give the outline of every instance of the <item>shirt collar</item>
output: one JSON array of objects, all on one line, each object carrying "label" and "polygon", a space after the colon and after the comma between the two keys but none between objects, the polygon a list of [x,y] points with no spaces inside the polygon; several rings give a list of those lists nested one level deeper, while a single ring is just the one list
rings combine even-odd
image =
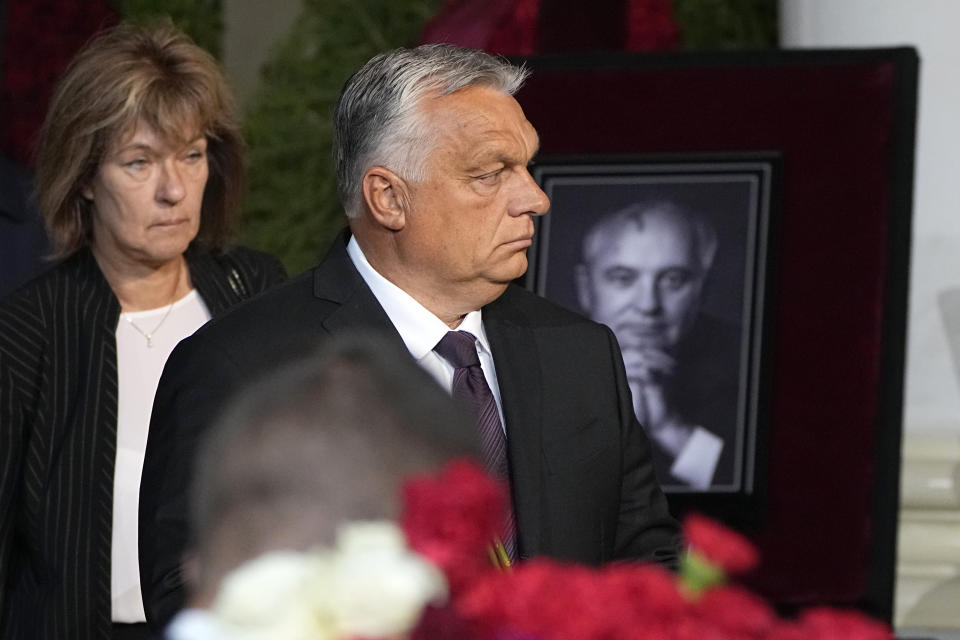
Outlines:
[{"label": "shirt collar", "polygon": [[[411,296],[391,282],[372,267],[365,257],[354,236],[351,237],[347,245],[347,253],[362,278],[371,290],[402,338],[409,352],[418,361],[430,354],[436,345],[450,329],[445,323],[424,307]],[[467,314],[457,329],[469,332],[475,336],[484,352],[490,353],[489,342],[483,326],[481,309]]]}]

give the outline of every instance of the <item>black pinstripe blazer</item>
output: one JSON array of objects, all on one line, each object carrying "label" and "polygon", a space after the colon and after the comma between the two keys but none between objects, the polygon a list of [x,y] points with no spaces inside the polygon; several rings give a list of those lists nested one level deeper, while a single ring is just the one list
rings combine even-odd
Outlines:
[{"label": "black pinstripe blazer", "polygon": [[[117,375],[115,333],[121,307],[89,251],[81,251],[20,289],[0,304],[0,636],[4,639],[109,639],[111,635],[111,532],[116,435]],[[285,278],[283,268],[275,258],[249,249],[237,248],[222,254],[187,254],[192,282],[213,316]]]}]

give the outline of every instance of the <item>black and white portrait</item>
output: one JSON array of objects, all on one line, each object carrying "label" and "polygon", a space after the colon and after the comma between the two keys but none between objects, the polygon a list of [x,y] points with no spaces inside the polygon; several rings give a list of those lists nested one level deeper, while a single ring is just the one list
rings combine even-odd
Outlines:
[{"label": "black and white portrait", "polygon": [[769,195],[768,165],[719,164],[548,165],[537,168],[537,177],[552,201],[550,213],[542,220],[534,260],[533,286],[541,294],[610,327],[619,342],[638,420],[646,430],[653,448],[656,472],[663,488],[673,492],[738,492],[747,488],[752,471],[756,364],[758,360],[766,217]]}]

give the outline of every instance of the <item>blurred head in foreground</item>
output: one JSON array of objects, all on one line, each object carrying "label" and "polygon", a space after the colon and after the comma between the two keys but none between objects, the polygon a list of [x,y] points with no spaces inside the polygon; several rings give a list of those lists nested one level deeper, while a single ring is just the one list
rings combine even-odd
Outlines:
[{"label": "blurred head in foreground", "polygon": [[237,394],[207,438],[197,459],[192,505],[195,563],[193,606],[206,606],[215,595],[221,580],[229,571],[267,551],[279,549],[301,550],[332,543],[339,524],[353,520],[396,519],[399,509],[398,492],[402,478],[412,473],[436,469],[453,456],[477,454],[476,432],[463,418],[446,393],[403,352],[374,336],[358,335],[330,341],[316,355],[288,365]]}]

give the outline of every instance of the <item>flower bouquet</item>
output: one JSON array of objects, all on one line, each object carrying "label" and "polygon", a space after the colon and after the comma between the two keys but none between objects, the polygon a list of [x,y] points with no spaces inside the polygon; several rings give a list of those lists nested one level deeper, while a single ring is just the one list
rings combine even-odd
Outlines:
[{"label": "flower bouquet", "polygon": [[[689,516],[683,524],[688,546],[678,576],[658,566],[627,563],[592,568],[537,558],[505,569],[490,562],[489,543],[501,529],[507,489],[468,460],[452,462],[437,475],[411,477],[403,487],[404,509],[400,527],[387,523],[346,526],[337,549],[303,554],[271,554],[242,567],[226,581],[214,611],[232,638],[301,640],[403,638],[418,640],[767,640],[892,640],[890,628],[856,612],[814,607],[791,620],[781,619],[766,602],[745,589],[727,582],[727,577],[755,567],[757,552],[744,538],[703,517]],[[260,593],[256,602],[244,594]]]}]

